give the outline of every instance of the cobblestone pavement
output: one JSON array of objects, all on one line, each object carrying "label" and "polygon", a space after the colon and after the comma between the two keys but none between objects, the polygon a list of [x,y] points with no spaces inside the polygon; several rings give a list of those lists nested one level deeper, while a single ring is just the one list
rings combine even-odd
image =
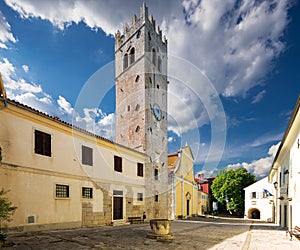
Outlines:
[{"label": "cobblestone pavement", "polygon": [[252,221],[242,220],[227,220],[208,218],[202,218],[195,221],[190,221],[186,220],[180,221],[173,221],[171,227],[171,233],[175,236],[173,240],[167,241],[157,241],[146,237],[150,231],[150,227],[148,223],[112,227],[108,226],[93,228],[86,228],[67,230],[49,231],[30,233],[10,235],[4,250],[9,249],[54,249],[59,250],[68,249],[228,249],[232,250],[237,249],[300,249],[300,242],[295,239],[291,241],[285,235],[286,232],[271,224],[252,224]]}]

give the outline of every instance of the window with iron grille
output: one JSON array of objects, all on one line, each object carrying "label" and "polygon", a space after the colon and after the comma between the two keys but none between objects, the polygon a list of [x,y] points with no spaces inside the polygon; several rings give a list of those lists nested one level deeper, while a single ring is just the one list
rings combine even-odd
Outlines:
[{"label": "window with iron grille", "polygon": [[93,149],[89,147],[82,145],[82,164],[86,165],[93,166]]},{"label": "window with iron grille", "polygon": [[139,201],[143,201],[143,193],[137,193],[137,200]]},{"label": "window with iron grille", "polygon": [[59,198],[69,198],[69,186],[67,185],[56,184],[56,197]]},{"label": "window with iron grille", "polygon": [[122,172],[122,158],[118,156],[114,156],[114,170],[118,172]]},{"label": "window with iron grille", "polygon": [[137,163],[137,176],[143,177],[143,164],[141,163]]},{"label": "window with iron grille", "polygon": [[38,154],[47,156],[51,157],[51,135],[37,130],[35,130],[35,153]]},{"label": "window with iron grille", "polygon": [[88,187],[82,187],[82,198],[92,199],[93,197],[93,189]]}]

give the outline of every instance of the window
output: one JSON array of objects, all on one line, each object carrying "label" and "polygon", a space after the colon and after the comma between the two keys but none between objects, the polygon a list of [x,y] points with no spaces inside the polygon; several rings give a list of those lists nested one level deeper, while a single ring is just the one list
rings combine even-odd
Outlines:
[{"label": "window", "polygon": [[279,182],[280,188],[282,185],[282,173],[280,171]]},{"label": "window", "polygon": [[35,130],[35,153],[51,157],[51,135],[37,130]]},{"label": "window", "polygon": [[135,108],[135,111],[138,111],[140,109],[140,105],[138,103]]},{"label": "window", "polygon": [[137,74],[135,81],[136,82],[138,82],[140,78],[139,74],[138,76]]},{"label": "window", "polygon": [[123,70],[127,68],[128,66],[128,55],[127,52],[124,56],[123,61]]},{"label": "window", "polygon": [[135,130],[135,131],[137,134],[140,130],[140,126],[137,126]]},{"label": "window", "polygon": [[153,47],[152,52],[152,62],[155,66],[156,64],[156,51]]},{"label": "window", "polygon": [[67,185],[56,184],[56,197],[59,198],[69,198],[69,186]]},{"label": "window", "polygon": [[91,188],[86,187],[82,187],[82,198],[92,199],[93,197],[93,189]]},{"label": "window", "polygon": [[136,36],[136,38],[139,38],[141,34],[141,30],[138,30]]},{"label": "window", "polygon": [[133,48],[135,47],[131,48],[130,53],[130,64],[134,63],[135,59],[135,48]]},{"label": "window", "polygon": [[122,158],[117,156],[114,156],[114,170],[118,172],[122,172]]},{"label": "window", "polygon": [[143,177],[143,164],[141,163],[137,163],[137,176]]},{"label": "window", "polygon": [[85,146],[82,145],[82,164],[86,165],[93,166],[93,149],[89,147]]},{"label": "window", "polygon": [[113,190],[113,195],[116,196],[122,196],[123,195],[123,191],[121,190]]},{"label": "window", "polygon": [[256,192],[252,192],[251,194],[251,198],[254,199],[256,199]]},{"label": "window", "polygon": [[129,113],[130,109],[130,105],[127,106],[127,110]]},{"label": "window", "polygon": [[162,63],[162,61],[160,56],[158,56],[158,63],[157,61],[158,67],[158,69],[161,73],[162,67],[161,69]]},{"label": "window", "polygon": [[154,179],[157,180],[158,180],[158,169],[154,169]]},{"label": "window", "polygon": [[154,201],[157,202],[158,202],[158,195],[155,195],[154,197]]},{"label": "window", "polygon": [[139,201],[143,201],[143,193],[137,193],[137,200]]}]

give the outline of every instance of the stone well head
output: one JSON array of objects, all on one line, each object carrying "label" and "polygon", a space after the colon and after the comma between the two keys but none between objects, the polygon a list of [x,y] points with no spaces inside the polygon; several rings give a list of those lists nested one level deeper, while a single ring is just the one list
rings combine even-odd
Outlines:
[{"label": "stone well head", "polygon": [[158,235],[165,235],[169,234],[170,231],[171,221],[167,219],[154,219],[150,220],[150,226],[153,234]]}]

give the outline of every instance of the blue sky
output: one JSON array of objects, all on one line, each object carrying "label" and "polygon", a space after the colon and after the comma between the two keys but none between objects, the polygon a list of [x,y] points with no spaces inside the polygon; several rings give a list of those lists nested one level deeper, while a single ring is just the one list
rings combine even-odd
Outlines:
[{"label": "blue sky", "polygon": [[[285,130],[300,91],[300,32],[300,7],[298,1],[276,0],[265,1],[235,0],[222,1],[212,0],[180,0],[164,1],[146,1],[150,12],[168,39],[169,61],[172,65],[169,72],[169,152],[173,152],[187,143],[192,147],[195,158],[195,171],[202,171],[208,176],[218,169],[228,167],[244,167],[260,178],[268,173],[276,150]],[[0,69],[9,98],[13,99],[70,122],[74,120],[79,125],[110,139],[114,139],[115,101],[113,70],[114,60],[114,33],[135,14],[139,15],[139,11],[142,1],[134,0],[93,1],[63,0],[44,1],[22,0],[0,0]],[[76,106],[83,90],[91,83],[91,76],[100,69],[102,77],[92,94],[101,104],[97,106],[88,105],[78,112]],[[184,71],[185,67],[197,69],[194,75]],[[182,81],[177,81],[175,75],[180,68]],[[200,82],[197,86],[188,84],[196,80]],[[104,83],[111,87],[104,92]],[[103,71],[107,71],[104,77]]]}]

